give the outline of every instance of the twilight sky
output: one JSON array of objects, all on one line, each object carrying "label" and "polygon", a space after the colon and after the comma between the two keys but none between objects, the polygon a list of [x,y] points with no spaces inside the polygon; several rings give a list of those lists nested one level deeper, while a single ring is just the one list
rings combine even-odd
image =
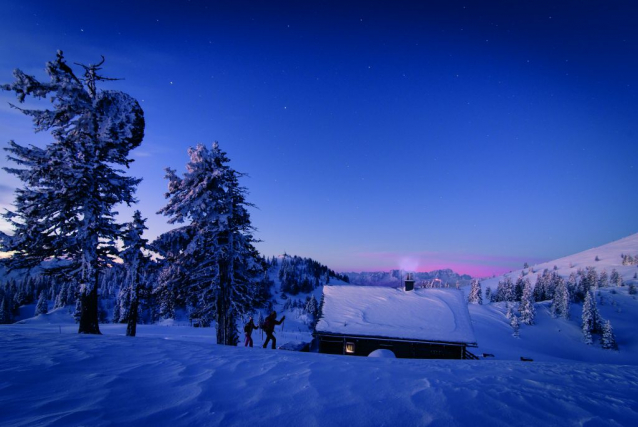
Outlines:
[{"label": "twilight sky", "polygon": [[[126,79],[102,84],[101,88],[125,91],[140,101],[146,116],[146,138],[135,152],[131,174],[144,179],[137,192],[141,212],[148,220],[150,239],[171,227],[156,213],[165,203],[164,167],[184,171],[188,147],[218,140],[237,170],[251,175],[242,182],[250,191],[249,200],[260,208],[251,213],[260,252],[268,256],[285,252],[313,258],[338,271],[385,270],[399,267],[424,271],[448,267],[465,274],[488,275],[574,253],[638,232],[638,5],[632,1],[485,1],[355,2],[333,1],[256,2],[242,1],[0,1],[0,82],[9,83],[15,67],[44,79],[44,65],[63,49],[68,62],[96,63],[105,55],[104,75]],[[7,107],[13,96],[0,92],[0,142],[46,143],[48,135],[33,135],[30,119]],[[17,180],[0,170],[0,206],[9,206]],[[133,209],[121,209],[127,221]],[[2,154],[0,167],[9,164]]]}]

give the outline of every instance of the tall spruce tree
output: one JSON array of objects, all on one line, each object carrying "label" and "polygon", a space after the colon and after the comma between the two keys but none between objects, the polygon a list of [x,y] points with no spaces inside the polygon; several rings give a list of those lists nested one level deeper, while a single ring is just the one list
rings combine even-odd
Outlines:
[{"label": "tall spruce tree", "polygon": [[218,344],[236,345],[238,340],[236,323],[239,316],[249,313],[259,304],[259,279],[263,277],[264,263],[254,246],[253,230],[247,208],[252,205],[245,200],[247,190],[239,185],[241,174],[228,166],[229,160],[216,141],[209,150],[201,144],[188,150],[190,159],[184,177],[179,177],[174,170],[168,168],[166,177],[169,181],[168,204],[158,212],[169,217],[169,223],[184,225],[161,235],[153,244],[165,259],[166,263],[157,292],[176,295],[178,304],[188,300],[195,301],[194,315],[216,319]]},{"label": "tall spruce tree", "polygon": [[550,310],[553,317],[561,317],[569,320],[570,295],[567,284],[561,279],[558,283],[554,293]]},{"label": "tall spruce tree", "polygon": [[526,278],[524,281],[523,290],[521,298],[521,303],[519,309],[521,322],[531,326],[534,322],[536,311],[534,305],[534,293],[533,288],[530,281]]},{"label": "tall spruce tree", "polygon": [[47,314],[48,312],[48,302],[45,291],[41,291],[37,304],[35,309],[34,316],[37,316],[41,314]]},{"label": "tall spruce tree", "polygon": [[588,291],[586,294],[582,314],[582,330],[586,344],[592,344],[592,334],[600,332],[602,327],[601,320],[597,307],[595,298],[592,292]]},{"label": "tall spruce tree", "polygon": [[602,330],[601,344],[603,349],[617,350],[618,348],[611,324],[609,320],[608,320],[603,323]]},{"label": "tall spruce tree", "polygon": [[50,131],[54,141],[44,147],[22,146],[11,140],[7,149],[10,158],[18,167],[4,169],[24,182],[24,187],[16,190],[15,209],[2,215],[14,230],[13,235],[1,234],[0,245],[2,251],[14,251],[14,255],[6,261],[10,268],[31,267],[50,257],[61,258],[67,275],[73,276],[79,282],[79,333],[98,334],[98,281],[100,270],[111,263],[117,252],[115,244],[120,230],[114,219],[116,204],[135,202],[134,191],[140,180],[125,175],[119,167],[128,167],[132,160],[128,158],[129,152],[140,144],[143,138],[144,122],[143,111],[135,99],[122,92],[97,90],[99,81],[112,80],[99,74],[104,59],[96,65],[81,65],[85,73],[79,78],[65,62],[62,52],[58,50],[57,59],[46,64],[46,70],[51,82],[41,82],[19,70],[14,71],[15,83],[1,85],[2,90],[14,92],[20,104],[29,96],[37,99],[50,98],[53,109],[19,109],[32,118],[36,132]]},{"label": "tall spruce tree", "polygon": [[150,257],[144,253],[148,240],[143,238],[142,235],[147,228],[145,224],[146,220],[142,218],[140,211],[136,210],[134,213],[132,222],[126,224],[124,233],[122,237],[124,247],[120,255],[124,263],[126,270],[126,280],[125,285],[120,294],[123,300],[127,301],[128,307],[126,319],[127,325],[126,336],[135,336],[138,317],[140,290],[144,285],[145,271],[150,259]]},{"label": "tall spruce tree", "polygon": [[481,286],[479,280],[475,279],[473,279],[471,283],[470,294],[469,292],[468,298],[468,302],[474,304],[482,304],[482,297]]},{"label": "tall spruce tree", "polygon": [[0,303],[0,324],[10,324],[12,320],[12,313],[10,301],[10,298],[5,294]]}]

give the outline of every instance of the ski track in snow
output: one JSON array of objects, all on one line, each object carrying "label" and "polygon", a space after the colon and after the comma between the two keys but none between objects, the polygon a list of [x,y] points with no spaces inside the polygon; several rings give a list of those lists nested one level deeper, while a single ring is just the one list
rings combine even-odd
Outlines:
[{"label": "ski track in snow", "polygon": [[130,338],[118,335],[84,336],[35,325],[0,326],[0,426],[113,425],[194,426],[434,426],[446,425],[513,426],[583,426],[587,425],[638,426],[638,366],[573,363],[526,363],[511,361],[438,361],[350,357],[220,346],[183,337],[179,327],[164,327],[165,336],[144,336],[145,327],[141,324],[138,338]]}]

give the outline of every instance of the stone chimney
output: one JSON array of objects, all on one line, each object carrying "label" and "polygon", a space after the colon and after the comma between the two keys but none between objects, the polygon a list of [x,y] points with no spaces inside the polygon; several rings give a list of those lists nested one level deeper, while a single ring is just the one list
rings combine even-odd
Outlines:
[{"label": "stone chimney", "polygon": [[413,278],[413,273],[407,273],[406,278],[404,282],[404,290],[406,291],[410,291],[414,290],[414,284],[415,282]]}]

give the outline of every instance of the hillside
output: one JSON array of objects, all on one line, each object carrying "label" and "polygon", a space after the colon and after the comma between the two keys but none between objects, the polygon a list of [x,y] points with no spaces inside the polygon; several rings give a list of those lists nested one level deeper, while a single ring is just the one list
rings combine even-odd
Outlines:
[{"label": "hillside", "polygon": [[[551,293],[553,284],[560,278],[565,282],[573,284],[568,319],[551,316],[551,299],[535,302],[536,315],[533,325],[520,325],[518,338],[513,337],[513,330],[506,315],[508,305],[512,307],[515,313],[520,309],[520,302],[490,302],[485,296],[483,305],[473,304],[469,306],[479,346],[477,352],[494,353],[498,359],[515,359],[522,356],[542,361],[555,361],[559,360],[622,364],[637,364],[638,336],[635,332],[635,326],[638,319],[638,300],[632,292],[638,281],[636,277],[637,265],[623,265],[623,254],[626,264],[631,261],[627,255],[634,257],[638,252],[638,233],[626,238],[559,259],[512,272],[501,276],[482,280],[481,284],[484,296],[489,287],[493,295],[499,287],[509,279],[514,283],[524,273],[523,279],[529,279],[530,285],[535,285],[540,275],[545,281],[545,290]],[[601,322],[610,321],[618,346],[618,351],[601,349],[601,334],[594,334],[592,345],[586,345],[582,332],[583,300],[578,298],[578,292],[583,292],[584,287],[592,291]],[[612,279],[614,270],[618,272],[619,281],[614,283]],[[602,281],[601,276],[606,277],[606,284]]]},{"label": "hillside", "polygon": [[[609,275],[613,269],[616,269],[623,279],[626,285],[633,281],[638,282],[634,276],[638,273],[638,260],[632,265],[623,265],[623,260],[622,255],[628,255],[635,258],[638,257],[638,232],[625,238],[597,247],[586,250],[579,253],[543,263],[531,266],[531,268],[516,270],[497,277],[480,280],[483,287],[491,286],[494,290],[497,283],[506,276],[515,279],[521,275],[524,271],[532,274],[541,273],[546,269],[554,271],[566,279],[571,273],[587,267],[595,267],[599,274],[604,269]],[[556,271],[553,267],[557,267]]]},{"label": "hillside", "polygon": [[[392,270],[388,272],[352,272],[344,273],[349,279],[352,284],[368,286],[383,286],[398,287],[402,285],[402,278],[408,271]],[[472,276],[466,275],[461,275],[450,269],[443,269],[429,272],[411,272],[417,282],[417,286],[420,286],[422,282],[430,282],[435,281],[438,285],[443,286],[447,285],[452,286],[458,284],[462,286],[469,284]]]}]

